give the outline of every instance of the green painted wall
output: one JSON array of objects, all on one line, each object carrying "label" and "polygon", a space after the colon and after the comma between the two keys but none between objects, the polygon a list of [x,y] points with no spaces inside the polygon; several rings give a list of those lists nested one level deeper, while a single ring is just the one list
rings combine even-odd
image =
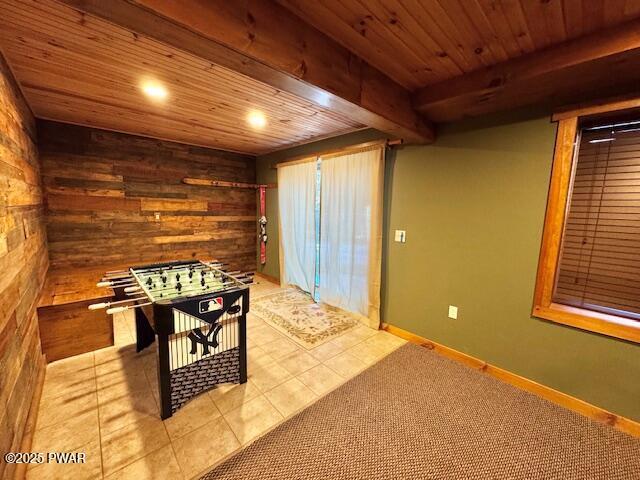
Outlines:
[{"label": "green painted wall", "polygon": [[[428,146],[403,147],[388,157],[385,198],[385,247],[383,263],[383,319],[387,322],[635,420],[640,420],[640,345],[630,343],[546,322],[530,316],[555,136],[555,125],[546,117],[534,119],[486,119],[464,122],[441,129],[436,143]],[[407,230],[407,242],[401,245],[392,241],[394,229]],[[459,306],[458,320],[447,319],[449,304]],[[277,263],[277,245],[272,244],[271,259]],[[272,228],[276,226],[277,208],[271,215]],[[259,165],[273,160],[260,158]],[[355,143],[341,138],[341,144]]]}]

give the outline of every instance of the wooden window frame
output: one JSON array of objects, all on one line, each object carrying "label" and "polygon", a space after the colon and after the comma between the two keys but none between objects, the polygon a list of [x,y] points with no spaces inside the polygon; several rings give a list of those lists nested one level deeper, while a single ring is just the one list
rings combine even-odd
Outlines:
[{"label": "wooden window frame", "polygon": [[640,106],[640,98],[629,101],[617,102],[610,104],[601,104],[591,107],[583,107],[573,111],[566,111],[553,116],[553,120],[558,122],[556,141],[553,162],[535,289],[532,316],[545,320],[633,342],[640,343],[640,321],[553,302],[553,295],[569,197],[575,157],[579,121],[581,117],[607,112],[632,108]]}]

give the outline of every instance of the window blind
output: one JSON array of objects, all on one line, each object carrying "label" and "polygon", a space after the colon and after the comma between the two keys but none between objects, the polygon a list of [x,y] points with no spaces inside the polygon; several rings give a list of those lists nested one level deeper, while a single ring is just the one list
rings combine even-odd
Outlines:
[{"label": "window blind", "polygon": [[581,131],[574,169],[556,279],[553,301],[559,303],[640,320],[640,122],[626,122],[616,125],[596,126]]}]

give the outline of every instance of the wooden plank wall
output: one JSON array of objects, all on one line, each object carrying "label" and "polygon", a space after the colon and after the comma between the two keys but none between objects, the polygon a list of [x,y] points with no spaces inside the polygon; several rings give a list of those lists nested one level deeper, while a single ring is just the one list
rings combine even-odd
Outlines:
[{"label": "wooden plank wall", "polygon": [[[39,169],[34,120],[1,54],[0,57],[0,452],[19,451],[29,408],[40,370],[43,365],[36,309],[37,302],[47,268],[48,262]],[[15,466],[6,464],[0,460],[0,478],[12,478]]]},{"label": "wooden plank wall", "polygon": [[51,264],[55,267],[116,266],[192,258],[217,258],[238,269],[255,270],[256,206],[256,191],[251,189],[206,187],[182,184],[183,177],[200,177],[239,182],[255,182],[255,157],[101,130],[39,120],[38,128],[43,180],[47,209],[47,228]]}]

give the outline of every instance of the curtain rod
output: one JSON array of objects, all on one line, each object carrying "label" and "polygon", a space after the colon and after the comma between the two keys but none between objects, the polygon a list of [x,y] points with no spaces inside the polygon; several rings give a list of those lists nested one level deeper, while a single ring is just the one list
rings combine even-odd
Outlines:
[{"label": "curtain rod", "polygon": [[352,145],[335,149],[326,150],[310,154],[295,156],[277,163],[270,168],[276,168],[314,161],[319,157],[334,157],[380,147],[392,146],[402,144],[402,140],[386,140],[378,140]]}]

